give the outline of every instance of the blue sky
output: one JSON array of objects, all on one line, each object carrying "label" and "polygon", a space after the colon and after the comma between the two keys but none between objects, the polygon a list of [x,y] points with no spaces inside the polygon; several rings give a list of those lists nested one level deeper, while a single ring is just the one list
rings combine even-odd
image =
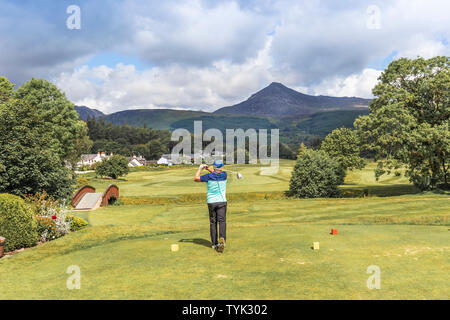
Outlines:
[{"label": "blue sky", "polygon": [[[449,41],[450,31],[450,2],[446,0],[348,1],[321,0],[299,1],[287,0],[279,1],[263,0],[229,1],[222,0],[150,1],[127,0],[105,1],[2,0],[0,14],[0,73],[19,85],[32,77],[45,78],[57,84],[74,103],[96,108],[108,113],[120,110],[142,108],[168,108],[202,110],[209,111],[247,99],[252,93],[275,81],[309,94],[372,97],[371,91],[383,69],[394,59],[401,57],[413,58],[420,56],[427,58],[438,55],[450,55]],[[70,30],[65,26],[69,15],[65,12],[70,5],[80,6],[80,30]]]}]

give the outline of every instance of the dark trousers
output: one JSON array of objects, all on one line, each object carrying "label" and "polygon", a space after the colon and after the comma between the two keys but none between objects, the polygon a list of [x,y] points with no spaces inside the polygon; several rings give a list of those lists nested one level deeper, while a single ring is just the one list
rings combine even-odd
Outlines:
[{"label": "dark trousers", "polygon": [[217,228],[217,223],[219,223],[219,237],[226,239],[226,218],[227,202],[220,202],[216,203],[209,203],[208,205],[210,221],[210,227],[211,241],[213,245],[218,245]]}]

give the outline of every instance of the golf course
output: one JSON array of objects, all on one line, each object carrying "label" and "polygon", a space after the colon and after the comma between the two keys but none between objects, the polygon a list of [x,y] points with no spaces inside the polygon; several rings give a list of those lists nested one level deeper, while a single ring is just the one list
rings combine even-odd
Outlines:
[{"label": "golf course", "polygon": [[[225,167],[242,173],[244,179],[238,180],[234,174],[229,174],[227,223],[228,233],[225,251],[221,254],[211,249],[205,184],[195,183],[193,177],[197,167],[179,166],[133,171],[122,179],[112,180],[95,178],[94,172],[83,175],[99,191],[114,183],[120,188],[120,205],[112,205],[92,211],[74,213],[89,221],[89,226],[66,236],[0,259],[0,299],[448,299],[450,295],[450,197],[449,193],[420,192],[403,177],[385,176],[377,182],[374,177],[374,164],[370,163],[363,170],[349,172],[343,187],[345,197],[336,199],[293,199],[286,196],[294,161],[283,160],[277,176],[261,176],[259,167],[252,165],[234,165]],[[81,273],[81,290],[68,290],[66,283],[68,278],[67,267],[77,265]],[[368,289],[368,266],[378,266],[380,270],[380,289]],[[313,250],[313,242],[320,242],[320,250]],[[178,244],[179,251],[171,252],[172,244]],[[337,235],[330,235],[331,228],[339,230]]]}]

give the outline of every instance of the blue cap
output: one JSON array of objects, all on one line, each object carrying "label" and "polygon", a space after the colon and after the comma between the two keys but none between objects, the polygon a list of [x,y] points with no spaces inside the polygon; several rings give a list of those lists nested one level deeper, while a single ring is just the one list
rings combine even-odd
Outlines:
[{"label": "blue cap", "polygon": [[220,160],[215,160],[213,164],[214,168],[217,168],[218,169],[223,167],[224,165],[222,161]]}]

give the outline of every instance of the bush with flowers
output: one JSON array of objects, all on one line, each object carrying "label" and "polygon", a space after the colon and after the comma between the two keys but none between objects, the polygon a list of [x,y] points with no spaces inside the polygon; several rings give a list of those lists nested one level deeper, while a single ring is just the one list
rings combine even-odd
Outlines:
[{"label": "bush with flowers", "polygon": [[[54,200],[48,196],[48,194],[44,191],[43,193],[39,193],[32,195],[25,196],[25,200],[29,203],[34,213],[37,224],[38,232],[41,242],[51,241],[65,235],[71,231],[72,222],[74,221],[73,215],[71,215],[71,209],[66,205],[65,201],[62,202]],[[88,223],[83,220],[86,223],[80,222],[77,218],[77,225],[85,226]],[[76,228],[77,230],[81,228]]]}]

